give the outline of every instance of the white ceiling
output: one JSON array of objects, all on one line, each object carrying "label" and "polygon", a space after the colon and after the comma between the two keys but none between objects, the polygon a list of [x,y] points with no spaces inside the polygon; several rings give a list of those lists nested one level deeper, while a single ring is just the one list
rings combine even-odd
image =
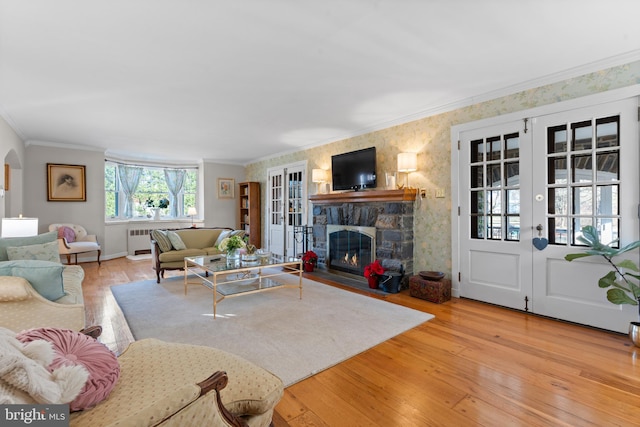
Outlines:
[{"label": "white ceiling", "polygon": [[189,161],[200,159],[243,164],[262,158],[345,138],[522,89],[640,59],[640,2],[636,0],[331,0],[135,0],[97,1],[75,0],[0,0],[0,113],[23,140],[103,149],[117,157]]}]

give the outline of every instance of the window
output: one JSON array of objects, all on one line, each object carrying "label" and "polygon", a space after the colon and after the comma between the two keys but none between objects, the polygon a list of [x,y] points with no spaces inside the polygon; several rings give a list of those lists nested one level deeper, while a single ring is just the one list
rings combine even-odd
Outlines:
[{"label": "window", "polygon": [[[198,179],[197,168],[170,168],[130,165],[108,161],[105,164],[105,218],[127,218],[140,219],[153,217],[155,209],[160,209],[162,217],[174,218],[185,217],[188,207],[196,207],[196,196],[198,185]],[[140,173],[137,183],[129,183],[135,187],[131,199],[131,216],[124,213],[127,200],[126,192],[119,178],[118,167],[133,167]],[[172,180],[179,190],[174,198],[171,193],[169,184]],[[169,206],[161,209],[160,199],[166,199],[170,201]],[[174,179],[176,175],[182,176],[179,171],[184,171],[183,181]],[[168,180],[166,176],[173,177]]]}]

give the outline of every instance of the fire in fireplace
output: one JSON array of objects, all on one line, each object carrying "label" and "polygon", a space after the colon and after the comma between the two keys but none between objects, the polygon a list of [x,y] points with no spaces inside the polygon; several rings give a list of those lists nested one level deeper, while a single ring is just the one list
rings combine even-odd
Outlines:
[{"label": "fire in fireplace", "polygon": [[372,262],[375,258],[375,227],[344,226],[338,225],[327,225],[327,238],[328,246],[327,267],[329,270],[340,271],[359,276],[363,275],[365,266]]}]

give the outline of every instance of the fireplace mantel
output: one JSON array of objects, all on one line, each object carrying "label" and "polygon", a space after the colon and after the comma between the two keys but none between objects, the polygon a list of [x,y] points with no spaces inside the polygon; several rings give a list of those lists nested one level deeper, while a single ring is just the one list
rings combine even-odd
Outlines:
[{"label": "fireplace mantel", "polygon": [[412,201],[416,199],[417,189],[409,188],[410,189],[388,190],[377,190],[357,191],[337,193],[319,194],[309,196],[309,200],[315,205],[322,205],[340,203],[360,203],[377,202]]}]

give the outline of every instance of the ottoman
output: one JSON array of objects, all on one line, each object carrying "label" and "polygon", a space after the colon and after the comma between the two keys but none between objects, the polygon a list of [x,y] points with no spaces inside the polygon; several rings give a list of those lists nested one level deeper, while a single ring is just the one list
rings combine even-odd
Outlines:
[{"label": "ottoman", "polygon": [[451,280],[447,279],[433,280],[427,280],[418,275],[410,277],[409,282],[410,296],[436,303],[442,303],[451,299]]}]

